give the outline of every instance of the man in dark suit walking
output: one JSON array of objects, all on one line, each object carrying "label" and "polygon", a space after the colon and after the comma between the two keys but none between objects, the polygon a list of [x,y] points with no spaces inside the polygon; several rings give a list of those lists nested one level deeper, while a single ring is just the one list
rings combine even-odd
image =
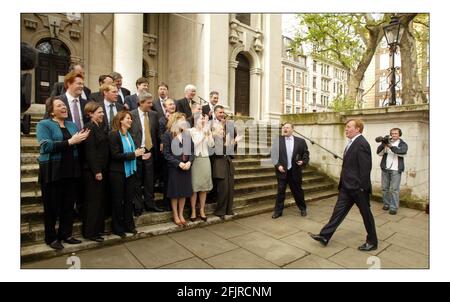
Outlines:
[{"label": "man in dark suit walking", "polygon": [[139,197],[135,201],[135,214],[140,215],[144,208],[148,211],[160,212],[164,211],[156,206],[154,200],[154,166],[155,158],[159,149],[159,125],[156,112],[151,110],[153,98],[151,94],[147,92],[139,93],[139,107],[131,112],[133,122],[130,131],[132,137],[136,147],[145,147],[146,151],[146,154],[150,153],[150,157],[148,159],[142,158],[143,159],[137,158],[137,176],[143,189],[144,200],[142,205],[141,192],[139,190]]},{"label": "man in dark suit walking", "polygon": [[[52,89],[50,96],[55,96],[62,95],[66,92],[66,88],[65,87],[64,82],[59,82],[55,83]],[[80,63],[74,63],[70,65],[68,73],[72,72],[73,71],[79,73],[84,77],[85,76],[84,72],[84,68],[82,64]],[[87,86],[83,86],[83,90],[81,94],[82,98],[86,100],[88,100],[90,96],[91,92],[91,91]]]},{"label": "man in dark suit walking", "polygon": [[196,93],[196,87],[191,84],[187,84],[184,91],[185,92],[185,96],[184,98],[177,101],[176,104],[177,112],[181,112],[185,114],[186,114],[186,119],[190,118],[192,116],[192,112],[191,107],[195,101],[192,99],[195,97]]},{"label": "man in dark suit walking", "polygon": [[339,185],[338,187],[339,191],[338,200],[336,204],[332,215],[328,223],[322,229],[319,234],[309,234],[313,239],[326,246],[339,225],[344,219],[354,204],[356,203],[362,216],[365,227],[367,233],[366,242],[357,249],[363,251],[377,250],[378,243],[374,219],[370,209],[370,205],[371,183],[370,176],[372,165],[370,145],[362,135],[364,125],[362,120],[351,120],[347,121],[345,130],[346,136],[350,140],[345,149]]},{"label": "man in dark suit walking", "polygon": [[274,219],[279,218],[282,214],[284,208],[285,194],[287,185],[288,183],[294,197],[296,204],[299,209],[302,217],[307,215],[303,189],[301,188],[302,174],[302,169],[309,163],[309,153],[307,145],[304,139],[293,136],[293,126],[289,123],[284,123],[282,127],[282,136],[277,138],[272,145],[271,156],[275,169],[278,185],[277,199],[272,217]]},{"label": "man in dark suit walking", "polygon": [[118,97],[117,101],[125,107],[125,109],[129,110],[128,106],[129,105],[125,104],[125,97],[130,95],[130,91],[122,86],[122,80],[123,78],[121,74],[117,72],[112,72],[110,75],[118,89]]}]

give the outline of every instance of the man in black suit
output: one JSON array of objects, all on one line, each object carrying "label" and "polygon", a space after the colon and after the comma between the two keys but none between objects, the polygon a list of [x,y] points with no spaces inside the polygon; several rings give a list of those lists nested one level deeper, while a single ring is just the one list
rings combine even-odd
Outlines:
[{"label": "man in black suit", "polygon": [[202,113],[207,115],[209,116],[209,120],[214,120],[215,118],[214,112],[214,108],[217,104],[219,100],[219,93],[216,91],[211,91],[209,95],[209,103],[205,105],[202,106]]},{"label": "man in black suit", "polygon": [[165,112],[164,102],[168,97],[168,85],[163,82],[161,82],[158,86],[158,98],[153,99],[153,105],[152,110],[156,111],[158,116],[158,120],[166,116],[166,110]]},{"label": "man in black suit", "polygon": [[114,83],[118,89],[118,97],[117,101],[125,107],[125,109],[129,110],[128,106],[129,105],[125,104],[125,97],[129,95],[130,95],[130,91],[122,86],[122,79],[123,79],[120,73],[116,72],[112,72],[109,76],[113,79]]},{"label": "man in black suit", "polygon": [[367,233],[366,242],[357,249],[363,251],[377,250],[378,243],[374,219],[370,209],[370,205],[371,183],[370,176],[372,165],[370,145],[362,135],[364,125],[362,120],[352,120],[347,121],[345,130],[346,136],[350,140],[345,149],[339,185],[339,191],[338,200],[336,204],[332,215],[328,223],[322,229],[319,234],[309,234],[313,239],[319,241],[322,245],[326,246],[337,228],[346,216],[355,202],[362,216]]},{"label": "man in black suit", "polygon": [[272,145],[271,156],[275,169],[278,185],[277,198],[272,218],[276,219],[283,215],[282,214],[284,208],[285,194],[288,183],[294,197],[296,204],[299,209],[302,217],[307,215],[303,189],[301,188],[302,174],[302,169],[309,163],[309,153],[307,145],[304,139],[293,136],[293,125],[290,123],[284,123],[282,127],[282,136],[277,138]]},{"label": "man in black suit", "polygon": [[[52,89],[50,96],[54,96],[63,95],[66,91],[65,87],[64,82],[58,82],[56,83],[55,83]],[[83,79],[85,75],[83,65],[80,63],[74,63],[70,65],[68,73],[74,71],[83,75]],[[90,96],[91,92],[91,91],[87,86],[83,86],[83,90],[81,95],[83,99],[88,100]]]},{"label": "man in black suit", "polygon": [[[89,118],[84,115],[84,108],[88,100],[82,98],[82,93],[84,85],[84,79],[82,74],[74,71],[70,71],[64,78],[65,91],[60,97],[65,104],[67,108],[68,112],[68,120],[73,121],[77,125],[80,130],[84,127],[84,124],[88,122]],[[47,112],[44,116],[44,118],[49,118]]]},{"label": "man in black suit", "polygon": [[101,102],[104,111],[103,122],[103,127],[105,132],[108,132],[112,130],[112,126],[113,120],[117,113],[124,110],[124,106],[117,102],[118,96],[118,91],[117,87],[113,84],[104,84],[99,88],[103,95],[103,99]]},{"label": "man in black suit", "polygon": [[125,99],[125,105],[128,109],[130,111],[137,109],[138,107],[139,102],[138,95],[144,92],[148,92],[149,87],[149,83],[146,77],[141,77],[137,79],[136,84],[137,91],[135,94],[126,96]]},{"label": "man in black suit", "polygon": [[[90,94],[89,100],[95,101],[99,103],[103,102],[104,98],[103,93],[102,93],[99,88],[99,91]],[[113,83],[113,79],[108,75],[100,75],[99,78],[99,87],[100,87],[104,84],[111,84]]]},{"label": "man in black suit", "polygon": [[144,199],[142,205],[141,193],[135,201],[135,214],[140,215],[144,207],[148,211],[162,212],[163,210],[156,206],[154,200],[154,168],[153,166],[156,155],[159,149],[159,126],[156,112],[151,110],[153,98],[151,94],[147,92],[139,93],[139,107],[131,112],[133,122],[130,129],[130,133],[137,148],[145,147],[146,153],[150,153],[150,157],[146,160],[138,158],[137,161],[137,177],[139,178],[143,192]]},{"label": "man in black suit", "polygon": [[195,97],[196,93],[196,88],[193,84],[189,84],[184,88],[185,94],[185,98],[181,99],[176,102],[177,112],[181,112],[186,114],[186,119],[190,118],[192,116],[192,112],[191,107],[195,101],[192,99]]}]

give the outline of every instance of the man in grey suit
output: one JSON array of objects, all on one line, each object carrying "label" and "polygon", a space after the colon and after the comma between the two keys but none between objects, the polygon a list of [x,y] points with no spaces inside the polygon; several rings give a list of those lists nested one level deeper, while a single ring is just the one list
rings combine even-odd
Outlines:
[{"label": "man in grey suit", "polygon": [[149,83],[146,77],[141,77],[137,79],[136,84],[137,91],[135,94],[131,95],[125,96],[125,105],[128,106],[128,110],[132,111],[133,110],[137,108],[138,108],[139,98],[138,100],[138,95],[144,92],[148,92],[149,87]]},{"label": "man in grey suit", "polygon": [[137,148],[141,147],[145,147],[147,155],[137,159],[137,175],[143,189],[144,200],[142,202],[141,192],[135,202],[135,214],[140,215],[144,208],[148,211],[162,212],[163,210],[156,206],[154,200],[154,173],[153,168],[155,155],[159,148],[159,126],[156,112],[151,110],[153,98],[151,94],[147,92],[139,93],[139,107],[131,112],[133,122],[130,129],[130,133]]}]

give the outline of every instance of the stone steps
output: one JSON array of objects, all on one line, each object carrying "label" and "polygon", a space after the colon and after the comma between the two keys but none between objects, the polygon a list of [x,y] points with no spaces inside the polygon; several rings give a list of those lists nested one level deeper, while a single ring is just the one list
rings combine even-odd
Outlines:
[{"label": "stone steps", "polygon": [[[133,240],[154,236],[176,232],[223,222],[224,221],[211,214],[215,204],[208,204],[207,209],[208,221],[206,222],[199,220],[195,222],[189,222],[188,227],[182,228],[175,225],[171,220],[171,212],[145,214],[139,217],[137,223],[137,228],[139,232],[135,237],[128,234],[126,238],[122,239],[115,235],[105,235],[105,242],[99,243],[83,239],[81,244],[77,245],[71,245],[65,244],[65,249],[58,251],[52,249],[42,242],[36,242],[26,245],[22,244],[21,251],[21,264],[29,262],[72,253],[106,246]],[[255,202],[250,205],[242,204],[234,209],[235,216],[225,216],[225,221],[249,216],[272,211],[274,204],[274,199],[270,198]],[[306,202],[318,202],[322,199],[337,195],[337,190],[328,190],[310,194],[305,197]],[[147,216],[152,218],[155,223],[146,225],[140,225],[141,222],[147,219]],[[290,206],[296,203],[291,199],[287,199],[284,205]],[[25,230],[22,230],[22,243],[26,234]],[[43,229],[35,228],[35,233],[39,231],[43,233]],[[75,223],[74,230],[79,228],[79,223]],[[239,200],[235,198],[235,203],[239,204]],[[189,215],[186,211],[186,218]]]}]

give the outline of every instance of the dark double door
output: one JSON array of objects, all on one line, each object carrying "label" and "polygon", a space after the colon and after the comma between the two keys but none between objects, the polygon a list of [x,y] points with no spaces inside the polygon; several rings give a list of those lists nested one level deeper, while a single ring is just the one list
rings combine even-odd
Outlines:
[{"label": "dark double door", "polygon": [[236,69],[235,80],[235,115],[249,116],[249,111],[250,89],[250,65],[248,59],[242,54],[238,54],[236,60],[238,61],[238,65]]},{"label": "dark double door", "polygon": [[44,104],[46,99],[50,96],[51,91],[53,87],[54,83],[59,82],[58,78],[62,78],[67,72],[69,65],[69,59],[68,57],[45,53],[40,52],[38,59],[38,65],[35,71],[35,102],[37,103]]}]

